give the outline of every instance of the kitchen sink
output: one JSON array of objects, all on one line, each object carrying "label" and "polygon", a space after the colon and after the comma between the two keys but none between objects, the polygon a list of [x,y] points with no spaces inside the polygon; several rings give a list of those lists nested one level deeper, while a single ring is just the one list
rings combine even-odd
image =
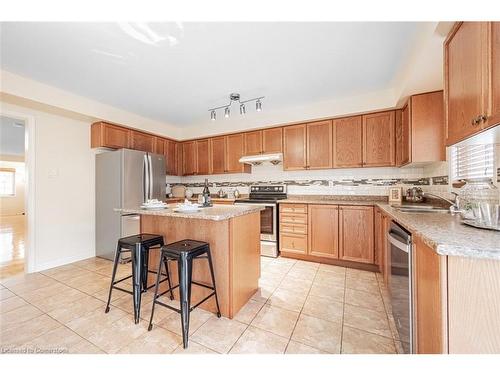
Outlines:
[{"label": "kitchen sink", "polygon": [[395,206],[394,208],[401,212],[414,213],[449,213],[449,209],[441,207],[438,207],[426,205],[404,205],[400,206]]}]

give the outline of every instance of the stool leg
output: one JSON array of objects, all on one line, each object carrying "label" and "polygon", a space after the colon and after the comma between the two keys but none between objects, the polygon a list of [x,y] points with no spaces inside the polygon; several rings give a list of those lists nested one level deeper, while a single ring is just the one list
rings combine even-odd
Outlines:
[{"label": "stool leg", "polygon": [[174,297],[171,284],[170,275],[168,264],[168,258],[165,256],[163,260],[165,267],[165,269],[167,280],[170,293],[170,300],[174,300]]},{"label": "stool leg", "polygon": [[142,247],[140,243],[137,243],[134,248],[132,252],[132,267],[133,289],[133,297],[134,313],[134,317],[135,325],[139,323],[140,312],[141,296],[141,282],[142,266],[141,257]]},{"label": "stool leg", "polygon": [[112,274],[111,283],[110,285],[108,297],[105,313],[108,313],[110,309],[110,305],[111,297],[115,279],[118,264],[121,251],[120,245],[118,243],[115,253],[113,269]]},{"label": "stool leg", "polygon": [[[155,287],[154,292],[154,297],[153,301],[151,314],[148,329],[148,331],[151,331],[153,327],[153,320],[156,302],[158,294],[159,284],[161,276],[162,266],[162,259],[160,259],[158,267],[158,269]],[[160,257],[163,258],[163,256],[161,253]],[[168,269],[167,272],[168,274]]]},{"label": "stool leg", "polygon": [[215,279],[214,274],[213,266],[211,257],[211,253],[209,247],[207,249],[207,256],[210,270],[212,281],[213,289],[214,287],[215,296],[217,311],[217,317],[220,318],[221,316],[218,299],[217,295]]},{"label": "stool leg", "polygon": [[148,265],[149,259],[149,248],[145,247],[143,247],[142,258],[142,292],[146,292],[147,290],[148,284],[147,286],[148,277],[149,271],[148,273],[149,267],[149,263]]},{"label": "stool leg", "polygon": [[180,298],[181,316],[182,331],[183,337],[183,346],[185,350],[188,346],[189,327],[190,309],[191,290],[192,272],[192,259],[188,257],[186,253],[181,253],[178,263],[179,285]]}]

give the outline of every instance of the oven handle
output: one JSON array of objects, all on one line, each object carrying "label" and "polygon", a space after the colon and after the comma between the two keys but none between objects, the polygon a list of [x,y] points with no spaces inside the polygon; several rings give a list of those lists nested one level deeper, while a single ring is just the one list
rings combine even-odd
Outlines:
[{"label": "oven handle", "polygon": [[405,239],[394,232],[393,231],[389,231],[387,235],[387,238],[390,243],[390,244],[403,251],[407,253],[409,252],[409,247],[411,243],[411,239],[405,240]]}]

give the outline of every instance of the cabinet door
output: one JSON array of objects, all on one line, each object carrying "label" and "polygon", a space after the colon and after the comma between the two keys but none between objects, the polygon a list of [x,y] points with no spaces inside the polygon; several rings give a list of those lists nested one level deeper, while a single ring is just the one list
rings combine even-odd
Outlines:
[{"label": "cabinet door", "polygon": [[363,165],[368,167],[371,166],[395,166],[395,111],[384,112],[366,115],[363,116]]},{"label": "cabinet door", "polygon": [[196,175],[205,175],[209,174],[209,160],[210,162],[209,153],[209,142],[208,138],[203,140],[196,140],[196,156],[197,162]]},{"label": "cabinet door", "polygon": [[355,117],[350,117],[333,120],[333,168],[341,168],[345,167],[349,168],[362,166],[362,120],[361,116],[353,116]]},{"label": "cabinet door", "polygon": [[484,42],[486,38],[486,22],[464,22],[457,24],[445,42],[444,50],[445,56],[445,89],[447,136],[447,144],[451,145],[470,136],[480,130],[480,123],[474,120],[483,113],[484,100],[483,95],[483,88],[486,64],[484,53]]},{"label": "cabinet door", "polygon": [[273,128],[271,129],[266,129],[262,131],[262,135],[263,153],[277,153],[282,152],[283,132],[283,128]]},{"label": "cabinet door", "polygon": [[374,210],[374,244],[375,248],[374,257],[374,263],[379,266],[380,271],[383,276],[384,272],[382,265],[383,265],[383,239],[384,235],[383,226],[383,218],[381,210],[377,206]]},{"label": "cabinet door", "polygon": [[225,137],[210,138],[211,158],[211,170],[212,174],[222,174],[226,172],[226,144]]},{"label": "cabinet door", "polygon": [[182,143],[183,150],[182,155],[183,153],[183,175],[195,175],[197,171],[196,168],[196,159],[197,161],[196,154],[196,141],[190,141]]},{"label": "cabinet door", "polygon": [[490,98],[490,102],[487,121],[483,127],[488,127],[500,123],[500,22],[490,22],[490,56],[491,56],[489,80],[490,87],[489,92]]},{"label": "cabinet door", "polygon": [[176,163],[176,167],[172,174],[175,175],[182,175],[183,173],[183,147],[181,142],[176,142],[175,145]]},{"label": "cabinet door", "polygon": [[132,131],[131,134],[131,145],[130,145],[132,149],[147,152],[154,152],[155,144],[155,137],[151,135],[135,131]]},{"label": "cabinet door", "polygon": [[416,237],[413,255],[414,262],[414,269],[413,271],[415,284],[413,288],[414,294],[415,312],[416,316],[414,320],[416,335],[416,352],[420,354],[428,354],[447,353],[446,338],[446,306],[446,257],[438,255],[434,250],[429,247],[418,237]]},{"label": "cabinet door", "polygon": [[263,150],[262,149],[262,131],[253,131],[255,132],[244,133],[245,155],[252,155],[261,154]]},{"label": "cabinet door", "polygon": [[345,260],[366,263],[374,263],[374,218],[373,207],[361,206],[340,206],[339,229],[340,237],[339,244],[340,254],[340,259]]},{"label": "cabinet door", "polygon": [[169,140],[166,140],[165,143],[165,153],[164,151],[166,163],[167,175],[177,175],[179,174],[177,166],[178,162],[177,157],[177,142]]},{"label": "cabinet door", "polygon": [[155,140],[154,153],[162,155],[166,154],[165,153],[165,145],[168,141],[164,139],[159,137],[155,137]]},{"label": "cabinet door", "polygon": [[411,114],[411,98],[407,105],[400,111],[396,111],[396,165],[400,166],[407,164],[411,161],[410,154],[411,156],[411,142],[410,138]]},{"label": "cabinet door", "polygon": [[323,169],[332,168],[332,122],[330,121],[321,121],[307,124],[306,131],[307,129],[307,143],[306,147],[307,153],[307,169]]},{"label": "cabinet door", "polygon": [[306,169],[306,127],[305,123],[300,125],[288,126],[284,128],[284,138],[283,142],[284,148],[284,170],[299,170]]},{"label": "cabinet door", "polygon": [[102,129],[103,133],[103,139],[104,141],[102,146],[105,147],[120,149],[121,148],[127,148],[131,147],[130,144],[130,136],[131,130],[124,128],[107,124],[104,124]]},{"label": "cabinet door", "polygon": [[338,259],[338,206],[330,205],[309,205],[308,220],[309,248],[309,255]]},{"label": "cabinet door", "polygon": [[243,171],[243,164],[238,161],[243,156],[244,148],[244,139],[243,134],[235,134],[233,135],[226,136],[226,173],[235,173]]}]

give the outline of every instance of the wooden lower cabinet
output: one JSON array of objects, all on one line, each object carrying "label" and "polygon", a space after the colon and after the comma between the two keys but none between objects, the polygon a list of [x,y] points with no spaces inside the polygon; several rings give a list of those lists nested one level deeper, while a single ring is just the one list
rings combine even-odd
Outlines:
[{"label": "wooden lower cabinet", "polygon": [[339,211],[338,206],[332,205],[309,205],[308,222],[308,228],[309,232],[308,245],[308,253],[315,256],[338,259],[338,255]]},{"label": "wooden lower cabinet", "polygon": [[339,217],[339,258],[343,260],[365,263],[374,263],[374,209],[370,206],[341,206]]},{"label": "wooden lower cabinet", "polygon": [[387,245],[387,234],[390,223],[390,218],[380,209],[377,206],[374,211],[374,243],[375,249],[374,258],[374,262],[377,266],[387,286],[390,272],[388,268],[387,263],[389,261],[389,257]]}]

